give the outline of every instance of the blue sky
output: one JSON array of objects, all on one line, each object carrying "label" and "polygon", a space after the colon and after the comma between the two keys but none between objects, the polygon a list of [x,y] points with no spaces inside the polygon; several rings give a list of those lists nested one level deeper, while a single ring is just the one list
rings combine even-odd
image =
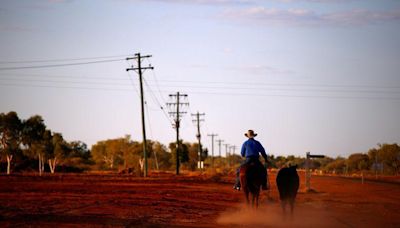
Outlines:
[{"label": "blue sky", "polygon": [[[126,0],[102,1],[44,0],[39,1],[0,1],[0,112],[16,111],[23,119],[35,114],[42,114],[48,127],[54,131],[62,133],[67,140],[81,140],[91,145],[98,141],[130,134],[134,140],[141,140],[140,110],[137,73],[124,71],[133,63],[121,60],[137,52],[154,55],[142,63],[154,65],[154,71],[144,71],[147,112],[148,138],[167,143],[175,140],[175,132],[161,107],[169,101],[168,94],[179,92],[188,94],[189,109],[182,120],[181,137],[186,141],[195,142],[196,130],[189,114],[199,111],[206,114],[202,127],[203,142],[210,150],[210,133],[216,133],[227,143],[238,146],[245,140],[243,132],[253,128],[268,152],[277,155],[304,155],[306,151],[333,156],[364,152],[380,143],[400,143],[400,41],[400,2],[393,0],[261,0]],[[115,62],[51,68],[7,70],[1,68],[91,61],[92,60],[122,59]]]}]

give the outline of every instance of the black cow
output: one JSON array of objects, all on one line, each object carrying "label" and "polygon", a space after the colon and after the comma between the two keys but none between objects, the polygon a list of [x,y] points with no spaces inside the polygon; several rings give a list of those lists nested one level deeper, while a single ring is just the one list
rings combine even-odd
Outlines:
[{"label": "black cow", "polygon": [[277,175],[276,181],[280,196],[281,204],[284,215],[286,214],[286,204],[289,203],[291,208],[291,215],[293,215],[294,205],[295,200],[299,186],[299,177],[296,170],[297,166],[296,164],[295,166],[291,166],[280,169]]}]

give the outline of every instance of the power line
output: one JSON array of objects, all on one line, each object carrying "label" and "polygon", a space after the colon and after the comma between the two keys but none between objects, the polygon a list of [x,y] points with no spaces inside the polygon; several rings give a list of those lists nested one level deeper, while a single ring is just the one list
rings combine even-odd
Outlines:
[{"label": "power line", "polygon": [[[96,80],[115,81],[126,81],[130,80],[124,77],[118,77],[118,78],[113,75],[107,76],[109,77],[89,76],[67,75],[58,75],[38,74],[29,74],[13,73],[7,72],[7,74],[0,74],[0,77],[6,77],[21,78],[30,77],[37,78],[35,77],[46,78],[50,78],[71,79],[77,79],[92,80],[90,79]],[[15,76],[17,77],[12,77]]]},{"label": "power line", "polygon": [[291,95],[271,94],[265,94],[245,93],[227,93],[207,92],[189,92],[192,94],[213,95],[234,96],[243,96],[264,97],[272,97],[293,98],[318,98],[339,99],[358,99],[385,100],[400,100],[400,97],[371,97],[341,96],[321,96],[313,95],[315,96],[309,95]]},{"label": "power line", "polygon": [[89,84],[106,85],[125,86],[129,86],[129,84],[123,83],[115,83],[107,82],[89,81],[81,81],[73,80],[75,81],[67,80],[57,80],[45,79],[47,80],[39,79],[30,79],[12,78],[4,78],[0,77],[0,81],[8,81],[21,82],[25,82],[52,83],[60,83],[79,84]]},{"label": "power line", "polygon": [[126,71],[129,79],[131,83],[131,84],[139,98],[140,98],[140,96],[139,92],[136,87],[131,77],[130,78],[130,74],[129,71]]},{"label": "power line", "polygon": [[42,65],[26,66],[8,67],[4,67],[0,68],[0,71],[9,70],[14,70],[33,69],[45,68],[62,67],[68,66],[85,65],[92,64],[105,63],[112,62],[123,61],[126,59],[113,59],[109,60],[105,60],[93,61],[86,62],[70,63],[58,64]]},{"label": "power line", "polygon": [[173,124],[172,120],[169,118],[167,112],[165,110],[164,106],[162,106],[160,102],[159,102],[157,98],[154,94],[153,91],[152,91],[147,83],[147,82],[144,78],[143,81],[144,81],[146,86],[148,87],[148,92],[149,90],[151,97],[152,95],[153,100],[157,102],[155,103],[157,103],[164,114],[165,116],[171,124]]},{"label": "power line", "polygon": [[54,59],[30,60],[23,60],[5,61],[0,61],[0,64],[13,64],[30,63],[36,63],[55,62],[59,62],[74,61],[89,60],[98,59],[102,59],[115,58],[124,57],[128,55],[113,55],[111,56],[92,57],[80,58],[72,58],[58,59]]},{"label": "power line", "polygon": [[78,87],[64,86],[46,85],[42,85],[22,84],[4,83],[0,83],[0,86],[5,87],[20,87],[24,88],[28,87],[35,88],[44,88],[63,89],[68,89],[87,90],[107,91],[110,91],[129,92],[133,92],[132,91],[131,89],[121,89],[115,88],[91,87]]},{"label": "power line", "polygon": [[[163,103],[168,103],[164,100],[163,96],[164,97],[162,93],[161,92],[158,81],[155,71],[154,70],[152,71],[155,82],[160,96]],[[151,65],[150,59],[146,59],[150,65]]]},{"label": "power line", "polygon": [[241,81],[243,82],[235,81],[237,82],[231,81],[201,81],[179,80],[160,80],[160,82],[173,83],[186,83],[207,84],[221,84],[225,85],[229,84],[243,86],[243,85],[264,86],[294,86],[315,87],[344,87],[349,88],[353,87],[360,88],[366,87],[364,88],[379,88],[396,89],[400,89],[400,86],[389,85],[371,85],[343,84],[324,84],[322,83],[318,84],[296,83],[274,83],[252,82],[247,82]]},{"label": "power line", "polygon": [[[290,98],[304,98],[327,99],[336,99],[347,100],[351,99],[360,100],[383,100],[400,101],[400,97],[376,96],[375,97],[369,96],[343,96],[321,95],[307,95],[285,94],[272,94],[250,93],[231,93],[211,92],[193,91],[189,93],[192,94],[209,95],[216,96],[214,95],[221,96],[240,96],[263,97],[267,97]],[[132,90],[128,89],[116,88],[92,87],[77,87],[69,86],[47,85],[42,85],[14,83],[0,83],[0,86],[7,87],[7,86],[16,87],[27,87],[48,88],[71,89],[87,90],[122,91],[126,91],[128,92]],[[166,92],[172,92],[170,91],[163,91]]]},{"label": "power line", "polygon": [[[344,92],[349,93],[382,93],[395,94],[400,93],[400,87],[396,86],[388,86],[378,85],[374,86],[366,85],[339,85],[317,84],[280,84],[256,83],[258,84],[250,83],[243,84],[236,82],[232,82],[228,81],[224,82],[224,86],[208,86],[188,85],[163,85],[164,88],[181,88],[183,87],[188,88],[232,90],[256,90],[263,89],[271,91],[288,91],[311,92],[335,92],[340,93]],[[74,78],[91,81],[89,80],[122,81],[126,81],[126,78],[116,78],[112,76],[108,77],[78,76],[55,75],[17,74],[7,73],[7,75],[0,75],[0,78],[6,79],[12,75],[16,75],[19,77],[31,77],[48,78],[54,78],[67,79]],[[212,83],[217,85],[220,83],[209,81],[205,82],[183,81],[174,81],[170,80],[169,82],[185,83],[187,82],[191,83],[208,84]],[[162,100],[165,102],[161,93],[160,85],[157,79],[154,79],[155,84],[147,84],[152,87],[156,86]],[[331,88],[339,88],[340,90],[313,88],[318,87],[322,88],[326,87]],[[290,88],[295,86],[300,87],[313,87],[312,89],[308,88]],[[11,80],[18,80],[14,76]],[[241,85],[239,86],[227,86],[225,85]],[[277,87],[290,87],[288,88],[275,88]],[[249,87],[245,85],[254,86],[256,87]],[[153,80],[148,80],[146,81],[150,82]],[[61,82],[65,82],[63,79]],[[82,82],[79,79],[78,82]]]},{"label": "power line", "polygon": [[[56,83],[60,83],[83,84],[92,84],[107,85],[124,86],[128,85],[124,83],[116,83],[104,82],[92,81],[70,80],[58,80],[44,79],[46,80],[40,79],[26,79],[16,78],[0,77],[0,81],[12,81],[33,82]],[[384,94],[400,94],[400,91],[385,91],[375,90],[377,91],[371,90],[325,90],[311,89],[313,90],[307,89],[308,90],[302,89],[292,89],[272,88],[267,91],[288,91],[305,92],[309,93],[312,92],[335,93],[361,93]],[[202,88],[217,89],[221,89],[228,90],[226,89],[245,90],[254,90],[254,88],[245,88],[247,87],[242,88],[220,87],[200,87],[182,86],[180,87],[195,88]],[[146,85],[152,92],[154,97],[156,96],[150,88],[153,85],[149,85],[145,80]],[[168,86],[174,88],[176,86]],[[156,101],[159,103],[161,102]]]},{"label": "power line", "polygon": [[279,88],[257,87],[218,87],[196,86],[186,86],[182,85],[184,86],[165,86],[163,87],[178,88],[183,88],[204,89],[208,89],[229,90],[251,90],[253,91],[259,89],[264,89],[270,91],[287,91],[308,92],[319,92],[330,93],[328,92],[335,93],[344,93],[342,92],[349,93],[369,93],[396,94],[400,94],[400,91],[394,91],[372,90],[336,90],[314,89],[307,89],[285,88]]}]

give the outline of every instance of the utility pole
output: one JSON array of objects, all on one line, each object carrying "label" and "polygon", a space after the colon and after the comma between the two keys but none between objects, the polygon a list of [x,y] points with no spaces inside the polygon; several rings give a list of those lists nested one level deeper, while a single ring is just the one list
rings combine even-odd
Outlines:
[{"label": "utility pole", "polygon": [[200,122],[203,121],[204,121],[204,119],[200,119],[200,116],[204,116],[205,114],[206,113],[201,113],[201,115],[198,111],[196,114],[191,114],[191,115],[196,117],[196,119],[192,121],[197,123],[197,134],[196,136],[198,140],[198,159],[199,163],[198,164],[198,168],[201,169],[202,155],[201,156],[202,152],[201,137],[200,126]]},{"label": "utility pole", "polygon": [[220,140],[215,140],[218,142],[219,148],[219,157],[221,157],[221,143],[225,140],[218,139]]},{"label": "utility pole", "polygon": [[229,155],[228,157],[229,153],[228,151],[229,145],[230,144],[224,144],[225,146],[226,159],[228,164],[228,168],[230,166],[229,159]]},{"label": "utility pole", "polygon": [[180,98],[183,97],[183,98],[187,98],[188,95],[186,94],[181,94],[178,92],[176,94],[172,94],[168,95],[172,98],[172,97],[176,99],[176,102],[174,103],[167,103],[168,106],[176,106],[176,111],[172,111],[168,113],[175,118],[176,138],[176,175],[179,175],[179,169],[180,165],[179,156],[179,148],[180,150],[179,142],[179,131],[181,116],[187,112],[180,111],[180,107],[184,105],[188,106],[190,104],[187,102],[180,102]]},{"label": "utility pole", "polygon": [[236,151],[237,146],[234,145],[229,147],[233,149],[233,154],[232,152],[233,156],[235,153],[235,149]]},{"label": "utility pole", "polygon": [[223,144],[225,147],[226,157],[229,155],[228,150],[230,144]]},{"label": "utility pole", "polygon": [[211,133],[213,134],[208,134],[209,137],[210,135],[212,142],[212,167],[214,167],[214,137],[218,136],[218,134]]},{"label": "utility pole", "polygon": [[141,101],[141,108],[142,126],[143,146],[144,166],[144,177],[148,177],[148,172],[147,153],[146,132],[145,128],[145,124],[144,103],[144,95],[143,91],[142,74],[142,70],[151,69],[155,69],[150,65],[147,67],[142,67],[141,64],[142,59],[152,57],[151,55],[147,55],[143,56],[139,53],[135,53],[135,57],[129,57],[125,59],[128,60],[137,59],[137,67],[126,68],[126,72],[127,71],[133,70],[137,72],[139,76],[140,87]]}]

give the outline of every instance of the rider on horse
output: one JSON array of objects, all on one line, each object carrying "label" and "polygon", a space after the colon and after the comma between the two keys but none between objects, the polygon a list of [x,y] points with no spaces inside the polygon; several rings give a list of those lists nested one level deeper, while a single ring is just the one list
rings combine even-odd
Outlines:
[{"label": "rider on horse", "polygon": [[248,132],[244,135],[249,138],[243,144],[241,150],[241,156],[246,158],[245,160],[237,170],[236,182],[233,189],[240,190],[241,186],[239,177],[240,169],[243,165],[253,163],[258,166],[260,171],[260,175],[262,175],[262,181],[263,179],[262,188],[263,190],[267,190],[267,174],[266,170],[262,164],[259,159],[259,152],[262,155],[266,163],[268,162],[267,157],[265,150],[261,144],[261,143],[254,139],[254,137],[258,135],[256,134],[255,134],[253,130],[248,130]]}]

